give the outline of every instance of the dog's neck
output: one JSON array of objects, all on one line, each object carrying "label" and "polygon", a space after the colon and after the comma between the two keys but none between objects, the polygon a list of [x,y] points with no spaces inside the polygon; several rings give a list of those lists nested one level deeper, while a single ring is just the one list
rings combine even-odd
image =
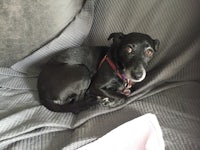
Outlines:
[{"label": "dog's neck", "polygon": [[116,55],[117,51],[116,48],[117,50],[117,46],[111,46],[110,50],[108,51],[107,55],[112,61],[116,66],[119,71],[122,72],[124,71],[122,71],[124,67],[123,66],[119,61],[117,57],[117,53]]},{"label": "dog's neck", "polygon": [[116,58],[115,60],[115,56],[114,58],[111,50],[102,58],[102,59],[98,67],[99,70],[100,68],[105,61],[107,61],[107,62],[115,73],[117,74],[117,76],[125,82],[124,89],[120,92],[124,95],[129,96],[131,92],[130,88],[132,87],[133,83],[133,81],[127,78],[123,72],[122,70],[118,70],[120,69],[118,65],[117,67],[118,64]]}]

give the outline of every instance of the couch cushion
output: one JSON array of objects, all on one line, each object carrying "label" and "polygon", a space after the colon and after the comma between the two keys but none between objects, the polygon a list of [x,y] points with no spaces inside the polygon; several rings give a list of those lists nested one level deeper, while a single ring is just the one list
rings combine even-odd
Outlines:
[{"label": "couch cushion", "polygon": [[34,1],[30,0],[2,0],[0,3],[0,62],[0,66],[9,66],[26,56],[40,47],[50,40],[64,28],[74,17],[81,9],[83,0],[49,0]]}]

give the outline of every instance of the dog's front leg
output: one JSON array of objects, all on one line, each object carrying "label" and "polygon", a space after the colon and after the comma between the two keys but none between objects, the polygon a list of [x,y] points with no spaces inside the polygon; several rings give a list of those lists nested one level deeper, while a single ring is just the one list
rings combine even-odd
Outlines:
[{"label": "dog's front leg", "polygon": [[109,89],[100,88],[102,89],[98,89],[103,93],[104,97],[105,98],[101,98],[100,102],[105,106],[114,107],[118,106],[124,103],[125,103],[125,101],[127,97],[123,95],[120,93],[113,91]]},{"label": "dog's front leg", "polygon": [[118,85],[115,84],[117,83],[113,83],[110,79],[110,81],[103,83],[104,82],[97,83],[99,82],[93,82],[93,83],[90,87],[89,91],[90,95],[96,96],[97,99],[99,103],[100,103],[105,106],[114,107],[118,106],[119,105],[124,103],[127,97],[119,92],[118,89]]}]

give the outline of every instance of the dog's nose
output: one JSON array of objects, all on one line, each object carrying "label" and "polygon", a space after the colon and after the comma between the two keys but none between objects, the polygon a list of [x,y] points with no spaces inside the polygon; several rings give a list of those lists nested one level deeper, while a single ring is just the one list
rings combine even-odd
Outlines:
[{"label": "dog's nose", "polygon": [[135,72],[133,76],[135,79],[139,79],[143,76],[143,72]]}]

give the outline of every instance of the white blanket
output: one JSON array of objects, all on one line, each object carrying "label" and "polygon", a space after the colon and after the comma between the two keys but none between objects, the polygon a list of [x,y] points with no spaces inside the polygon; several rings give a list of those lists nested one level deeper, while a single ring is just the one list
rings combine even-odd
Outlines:
[{"label": "white blanket", "polygon": [[163,150],[165,149],[164,142],[161,129],[156,116],[153,114],[147,114],[123,124],[115,129],[111,131],[104,136],[92,143],[82,147],[77,150]]}]

